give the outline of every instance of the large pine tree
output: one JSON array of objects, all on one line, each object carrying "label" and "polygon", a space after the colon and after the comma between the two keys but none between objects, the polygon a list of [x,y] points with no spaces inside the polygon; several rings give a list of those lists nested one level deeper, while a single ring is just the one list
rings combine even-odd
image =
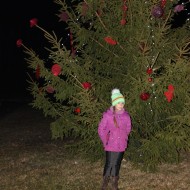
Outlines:
[{"label": "large pine tree", "polygon": [[45,49],[48,56],[43,58],[20,41],[16,41],[18,46],[23,46],[27,56],[26,61],[33,72],[30,76],[30,91],[34,98],[32,104],[33,108],[42,109],[45,115],[53,117],[55,121],[51,124],[52,138],[63,138],[67,136],[80,137],[75,146],[84,153],[89,153],[96,158],[102,153],[102,146],[97,134],[97,126],[103,112],[111,105],[110,100],[112,88],[119,88],[126,97],[126,108],[132,117],[133,129],[129,141],[126,157],[135,163],[140,163],[148,170],[154,169],[159,164],[165,162],[178,162],[182,152],[190,150],[190,98],[189,94],[190,72],[190,41],[188,28],[186,23],[179,27],[175,26],[174,17],[185,9],[186,4],[181,4],[177,1],[161,0],[148,1],[144,0],[96,0],[72,1],[72,5],[68,5],[64,0],[54,0],[60,7],[58,15],[59,21],[67,25],[67,30],[69,34],[69,45],[62,45],[63,38],[39,26],[36,18],[30,20],[30,25],[42,31],[49,44]]}]

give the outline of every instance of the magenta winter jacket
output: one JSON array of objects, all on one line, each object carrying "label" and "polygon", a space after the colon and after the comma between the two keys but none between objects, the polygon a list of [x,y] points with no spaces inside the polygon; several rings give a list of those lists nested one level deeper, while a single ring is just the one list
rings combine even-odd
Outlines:
[{"label": "magenta winter jacket", "polygon": [[102,114],[104,115],[103,116],[99,124],[98,129],[98,133],[101,140],[103,144],[104,148],[105,151],[122,152],[127,148],[128,138],[129,134],[131,130],[131,119],[127,111],[124,110],[124,109],[120,111],[115,113],[115,117],[118,125],[120,127],[116,127],[114,123],[113,108],[114,107],[112,107]]}]

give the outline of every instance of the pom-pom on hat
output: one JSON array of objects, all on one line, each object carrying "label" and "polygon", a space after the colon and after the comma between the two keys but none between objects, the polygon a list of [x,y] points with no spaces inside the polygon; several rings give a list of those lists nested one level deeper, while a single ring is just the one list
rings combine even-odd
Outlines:
[{"label": "pom-pom on hat", "polygon": [[125,103],[125,100],[123,95],[121,94],[119,89],[113,89],[111,93],[112,95],[111,96],[112,102],[112,106],[114,106],[121,102],[122,103],[126,104]]}]

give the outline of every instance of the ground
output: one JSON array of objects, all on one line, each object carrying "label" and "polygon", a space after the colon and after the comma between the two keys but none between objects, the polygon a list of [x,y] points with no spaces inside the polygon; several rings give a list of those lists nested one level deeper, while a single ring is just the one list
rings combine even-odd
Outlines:
[{"label": "ground", "polygon": [[[0,108],[0,170],[1,174],[0,179],[0,189],[3,190],[55,190],[93,190],[100,189],[102,178],[102,174],[103,162],[101,161],[94,163],[87,162],[78,156],[71,156],[65,149],[66,141],[56,141],[51,139],[50,123],[52,119],[44,117],[41,111],[33,109],[27,102],[7,102],[5,103],[1,103]],[[184,161],[176,165],[168,165],[166,164],[159,167],[159,171],[155,173],[147,173],[133,167],[131,163],[123,160],[120,173],[119,188],[121,190],[190,190],[190,157],[187,155]]]},{"label": "ground", "polygon": [[34,145],[39,143],[41,144],[49,142],[51,139],[51,134],[49,125],[51,121],[51,119],[49,118],[45,118],[42,113],[42,112],[32,108],[29,104],[28,102],[23,102],[17,101],[15,102],[8,102],[2,103],[2,104],[0,108],[0,119],[1,139],[2,143],[6,145],[11,144],[15,144],[15,146],[20,145],[24,145],[28,146],[33,144]]}]

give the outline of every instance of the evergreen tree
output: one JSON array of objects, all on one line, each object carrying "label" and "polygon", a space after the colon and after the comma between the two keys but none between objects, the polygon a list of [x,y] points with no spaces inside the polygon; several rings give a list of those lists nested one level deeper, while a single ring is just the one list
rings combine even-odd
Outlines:
[{"label": "evergreen tree", "polygon": [[52,138],[64,138],[68,136],[76,137],[80,139],[75,145],[83,154],[87,153],[97,158],[103,153],[97,133],[97,126],[102,114],[110,105],[111,89],[120,88],[126,98],[126,106],[132,118],[133,128],[129,141],[129,146],[125,156],[134,163],[140,164],[143,168],[150,170],[155,169],[158,164],[166,162],[178,162],[182,152],[190,150],[190,98],[189,94],[190,70],[190,41],[187,23],[179,27],[174,26],[174,17],[184,10],[188,3],[179,4],[177,1],[161,0],[148,1],[136,0],[111,1],[97,0],[72,1],[72,5],[68,5],[66,1],[54,0],[60,7],[58,15],[60,22],[66,23],[70,38],[70,46],[62,44],[62,40],[54,32],[50,32],[38,25],[38,20],[35,18],[30,20],[30,26],[41,30],[49,44],[45,49],[48,56],[44,58],[23,44],[21,39],[17,41],[17,46],[22,46],[27,56],[26,61],[33,72],[30,76],[30,91],[34,98],[32,104],[33,108],[42,109],[45,115],[53,117],[55,121],[51,124]]}]

